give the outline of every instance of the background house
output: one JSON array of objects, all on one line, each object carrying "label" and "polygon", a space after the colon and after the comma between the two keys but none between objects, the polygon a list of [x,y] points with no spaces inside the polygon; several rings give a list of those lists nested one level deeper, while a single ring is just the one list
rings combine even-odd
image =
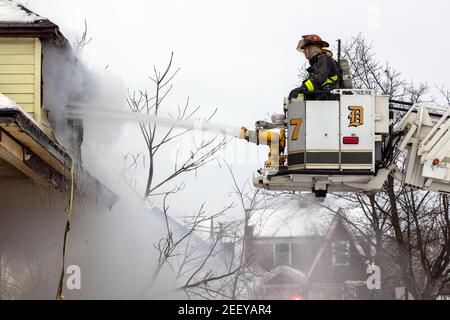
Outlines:
[{"label": "background house", "polygon": [[[326,228],[315,227],[304,228],[300,227],[299,233],[295,231],[295,224],[311,224],[311,216],[317,213],[309,212],[289,223],[288,222],[290,236],[287,236],[285,230],[279,229],[278,233],[282,235],[268,235],[260,232],[247,240],[247,258],[254,260],[253,264],[255,269],[264,274],[260,288],[255,298],[272,299],[365,299],[370,298],[366,283],[368,277],[366,273],[367,267],[363,250],[358,242],[354,240],[342,219],[336,217],[331,220],[325,219]],[[314,223],[323,223],[319,218]]]},{"label": "background house", "polygon": [[377,255],[380,285],[379,289],[374,288],[368,289],[367,282],[373,271],[368,264],[375,256],[374,247],[366,239],[356,237],[345,219],[337,215],[329,215],[320,210],[306,210],[291,207],[287,210],[253,216],[250,222],[253,226],[249,227],[246,233],[246,257],[251,263],[255,274],[262,275],[254,297],[260,299],[368,299],[409,300],[413,298],[402,280],[399,267],[395,262],[398,248],[394,241],[383,242],[383,251]]}]

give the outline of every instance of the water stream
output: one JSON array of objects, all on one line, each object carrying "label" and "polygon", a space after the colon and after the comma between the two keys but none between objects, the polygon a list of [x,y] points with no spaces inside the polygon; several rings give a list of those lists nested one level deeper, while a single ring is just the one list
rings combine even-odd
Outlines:
[{"label": "water stream", "polygon": [[143,123],[154,123],[171,128],[174,127],[182,129],[204,131],[234,137],[239,137],[240,128],[238,127],[226,126],[202,121],[188,120],[169,118],[123,110],[117,110],[90,106],[77,103],[71,103],[70,106],[64,114],[65,117],[69,119],[94,119],[97,121],[133,121]]}]

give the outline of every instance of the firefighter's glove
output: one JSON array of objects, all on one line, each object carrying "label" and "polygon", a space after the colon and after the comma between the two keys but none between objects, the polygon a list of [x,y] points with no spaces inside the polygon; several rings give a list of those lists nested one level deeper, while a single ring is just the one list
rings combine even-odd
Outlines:
[{"label": "firefighter's glove", "polygon": [[291,100],[296,99],[303,96],[304,92],[304,89],[301,87],[299,87],[292,90],[289,95],[289,101],[293,101]]}]

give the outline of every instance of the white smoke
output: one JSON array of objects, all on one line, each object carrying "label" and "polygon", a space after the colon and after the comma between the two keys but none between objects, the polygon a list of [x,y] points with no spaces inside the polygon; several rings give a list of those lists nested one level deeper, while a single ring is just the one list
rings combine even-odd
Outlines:
[{"label": "white smoke", "polygon": [[[60,48],[51,43],[44,43],[43,48],[43,107],[48,110],[49,120],[56,135],[63,142],[69,142],[73,133],[72,128],[68,127],[66,113],[72,104],[80,103],[91,106],[100,106],[107,109],[116,110],[126,110],[127,90],[121,77],[101,68],[87,68],[71,48]],[[87,137],[95,137],[95,142],[100,145],[113,143],[120,135],[121,131],[120,122],[110,123],[100,122],[88,127],[84,126],[84,130],[91,130],[83,134]],[[90,138],[85,140],[89,142]]]},{"label": "white smoke", "polygon": [[[110,169],[115,167],[114,162],[123,160],[112,152],[115,143],[122,133],[122,121],[92,121],[83,117],[83,143],[82,162],[102,168],[91,173],[107,188],[114,191],[118,199],[111,211],[96,198],[101,195],[92,189],[82,190],[83,197],[76,197],[69,236],[66,266],[77,265],[81,268],[81,290],[65,290],[66,298],[128,299],[151,298],[184,298],[182,291],[174,292],[175,278],[169,270],[163,269],[156,282],[150,286],[158,255],[154,246],[166,233],[162,216],[149,211],[143,200],[123,181],[119,173]],[[0,183],[0,192],[11,191],[6,201],[2,201],[0,232],[0,270],[13,270],[9,284],[20,284],[20,288],[10,298],[55,299],[62,264],[62,248],[65,225],[65,208],[67,204],[67,194],[48,190],[24,179],[15,183]],[[126,110],[126,88],[121,78],[102,68],[86,67],[70,48],[62,49],[50,43],[43,43],[43,104],[57,140],[66,146],[72,143],[74,135],[78,134],[77,129],[70,126],[65,115],[72,104],[78,103],[116,110]]]}]

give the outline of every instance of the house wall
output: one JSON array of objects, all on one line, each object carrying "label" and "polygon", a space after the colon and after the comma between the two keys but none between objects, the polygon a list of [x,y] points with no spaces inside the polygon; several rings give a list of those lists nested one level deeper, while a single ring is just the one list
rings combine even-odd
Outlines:
[{"label": "house wall", "polygon": [[3,273],[8,272],[8,279],[3,278],[0,284],[4,289],[1,294],[3,299],[55,299],[56,291],[61,270],[62,245],[66,219],[64,210],[67,204],[67,194],[59,192],[49,188],[38,186],[25,176],[21,179],[7,180],[0,180],[0,197],[1,201],[0,218],[0,257],[2,261],[0,268]]},{"label": "house wall", "polygon": [[284,238],[282,237],[258,238],[254,238],[254,248],[257,259],[264,269],[270,270],[278,266],[274,260],[274,256],[275,244],[290,244],[291,266],[305,273],[307,272],[323,241],[323,237],[317,236],[307,236],[303,237]]},{"label": "house wall", "polygon": [[[310,277],[310,282],[321,282],[340,283],[351,280],[351,281],[366,280],[367,276],[365,272],[367,267],[358,252],[353,242],[344,228],[342,224],[338,224],[335,231],[328,242],[320,259]],[[350,251],[350,263],[347,265],[332,265],[332,243],[335,241],[349,241],[350,245],[349,249]]]},{"label": "house wall", "polygon": [[30,114],[40,123],[41,109],[41,41],[37,38],[0,38],[0,92],[9,97]]},{"label": "house wall", "polygon": [[[0,179],[0,274],[8,276],[0,278],[0,299],[55,299],[62,268],[63,242],[67,219],[65,210],[68,204],[68,193],[35,183],[24,175],[22,178],[6,179]],[[98,258],[103,253],[88,248],[88,242],[91,238],[90,234],[102,233],[101,239],[106,237],[104,224],[110,211],[102,203],[101,196],[96,194],[94,186],[87,187],[75,192],[74,205],[70,223],[70,230],[66,255],[66,267],[73,264],[80,266],[83,270],[82,279],[82,290],[69,290],[65,286],[65,298],[70,299],[78,299],[92,296],[97,291],[96,285],[103,280],[108,271],[102,259]],[[109,238],[105,247],[111,246],[111,253],[118,249],[111,244],[113,239]],[[102,265],[105,269],[97,269],[97,265]],[[102,223],[95,222],[100,216]],[[95,299],[102,295],[94,295]],[[110,274],[108,278],[115,279]]]},{"label": "house wall", "polygon": [[[310,276],[309,281],[309,299],[365,299],[369,298],[366,282],[368,276],[365,271],[367,267],[362,257],[359,253],[349,235],[341,223],[338,223],[337,227],[327,243],[321,256]],[[345,265],[333,265],[333,260],[332,243],[336,241],[349,241],[349,264]]]}]

